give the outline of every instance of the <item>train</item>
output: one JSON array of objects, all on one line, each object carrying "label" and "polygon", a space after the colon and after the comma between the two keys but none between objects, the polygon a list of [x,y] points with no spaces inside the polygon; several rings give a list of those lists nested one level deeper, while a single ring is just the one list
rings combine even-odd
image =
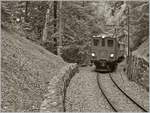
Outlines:
[{"label": "train", "polygon": [[96,69],[94,70],[99,71],[110,71],[112,72],[116,70],[117,66],[118,63],[122,61],[125,57],[124,55],[125,51],[125,44],[119,43],[120,42],[116,39],[118,38],[113,37],[112,34],[99,34],[101,35],[97,35],[92,37],[91,52],[91,63],[95,65]]}]

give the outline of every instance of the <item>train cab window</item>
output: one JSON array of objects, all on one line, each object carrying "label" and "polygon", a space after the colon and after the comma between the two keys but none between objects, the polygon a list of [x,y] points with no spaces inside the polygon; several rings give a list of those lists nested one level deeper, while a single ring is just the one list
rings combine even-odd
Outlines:
[{"label": "train cab window", "polygon": [[99,39],[93,39],[93,43],[95,47],[96,46],[99,44]]},{"label": "train cab window", "polygon": [[107,43],[108,47],[113,47],[113,40],[108,40]]},{"label": "train cab window", "polygon": [[102,44],[101,44],[104,48],[105,44],[105,39],[102,38]]}]

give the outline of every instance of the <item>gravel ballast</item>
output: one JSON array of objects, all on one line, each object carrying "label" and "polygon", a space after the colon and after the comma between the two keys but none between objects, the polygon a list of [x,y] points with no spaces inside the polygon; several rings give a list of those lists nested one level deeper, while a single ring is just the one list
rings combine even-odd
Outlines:
[{"label": "gravel ballast", "polygon": [[101,86],[103,90],[107,97],[113,105],[117,110],[117,111],[122,112],[141,112],[143,111],[134,104],[115,86],[111,79],[110,80],[109,74],[99,74],[99,80],[101,84]]},{"label": "gravel ballast", "polygon": [[103,96],[98,86],[96,76],[98,75],[94,72],[92,72],[92,68],[88,67],[89,68],[81,68],[78,74],[77,74],[73,77],[67,90],[66,98],[66,102],[65,107],[66,105],[66,111],[69,112],[111,112],[113,111],[109,104],[108,104],[106,100]]},{"label": "gravel ballast", "polygon": [[125,73],[121,72],[116,73],[118,74],[114,73],[113,72],[112,76],[114,80],[123,91],[125,91],[126,95],[127,94],[133,99],[140,105],[146,109],[148,112],[149,110],[149,94],[143,87],[139,85],[134,82],[128,80],[127,75],[126,77]]}]

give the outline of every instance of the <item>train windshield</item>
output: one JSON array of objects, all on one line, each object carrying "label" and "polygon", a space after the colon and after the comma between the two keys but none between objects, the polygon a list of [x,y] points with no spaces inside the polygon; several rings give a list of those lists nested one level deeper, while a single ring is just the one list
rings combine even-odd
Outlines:
[{"label": "train windshield", "polygon": [[94,46],[98,46],[99,42],[99,39],[93,39],[93,44]]},{"label": "train windshield", "polygon": [[113,47],[113,40],[108,40],[107,43],[108,47]]}]

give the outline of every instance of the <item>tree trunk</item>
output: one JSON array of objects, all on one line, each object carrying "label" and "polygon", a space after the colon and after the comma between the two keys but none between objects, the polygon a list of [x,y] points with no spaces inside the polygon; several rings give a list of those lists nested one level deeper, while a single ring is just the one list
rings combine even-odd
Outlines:
[{"label": "tree trunk", "polygon": [[28,9],[29,1],[26,1],[25,4],[25,22],[28,22]]},{"label": "tree trunk", "polygon": [[42,38],[43,42],[46,42],[47,38],[47,34],[48,26],[49,16],[51,4],[51,2],[49,2],[49,8],[47,10],[46,14],[45,23],[43,31],[43,35]]},{"label": "tree trunk", "polygon": [[[54,5],[53,3],[54,7],[54,34],[55,34],[57,30],[56,26],[57,28],[57,1],[54,1]],[[54,46],[56,49],[55,50],[55,54],[57,54],[57,37],[54,37],[54,44],[55,42]]]},{"label": "tree trunk", "polygon": [[59,38],[57,50],[58,55],[61,56],[62,42],[62,11],[61,13],[62,9],[62,1],[59,1]]}]

